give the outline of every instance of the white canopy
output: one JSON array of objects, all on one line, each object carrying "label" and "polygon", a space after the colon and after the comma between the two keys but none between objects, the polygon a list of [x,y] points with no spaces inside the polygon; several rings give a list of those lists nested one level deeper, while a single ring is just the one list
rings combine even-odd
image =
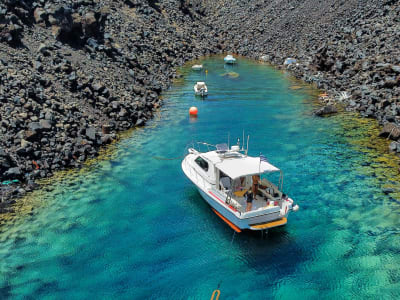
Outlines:
[{"label": "white canopy", "polygon": [[280,171],[279,169],[267,162],[263,161],[262,160],[260,164],[260,157],[252,157],[246,156],[248,157],[227,158],[223,159],[220,163],[216,163],[216,167],[221,171],[231,178],[234,179],[244,176],[273,172]]}]

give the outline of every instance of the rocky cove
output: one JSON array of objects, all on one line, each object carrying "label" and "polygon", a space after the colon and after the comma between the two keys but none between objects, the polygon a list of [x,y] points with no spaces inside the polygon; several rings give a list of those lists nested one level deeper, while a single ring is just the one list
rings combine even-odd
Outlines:
[{"label": "rocky cove", "polygon": [[[116,133],[137,126],[145,125],[162,103],[160,95],[177,75],[175,69],[188,61],[207,55],[229,52],[269,62],[277,67],[287,69],[298,78],[328,92],[330,103],[342,102],[347,110],[358,111],[362,117],[376,118],[384,127],[381,135],[396,140],[391,145],[392,150],[397,151],[397,141],[400,137],[400,104],[400,58],[398,44],[400,37],[400,5],[398,1],[315,1],[252,1],[248,4],[238,0],[228,1],[189,0],[147,1],[132,0],[118,1],[56,1],[5,0],[0,5],[0,182],[18,180],[21,184],[1,185],[0,212],[6,212],[15,198],[33,189],[36,180],[50,176],[57,170],[81,166],[84,161],[97,155],[100,148],[116,138]],[[297,62],[283,65],[287,57],[293,57]]]}]

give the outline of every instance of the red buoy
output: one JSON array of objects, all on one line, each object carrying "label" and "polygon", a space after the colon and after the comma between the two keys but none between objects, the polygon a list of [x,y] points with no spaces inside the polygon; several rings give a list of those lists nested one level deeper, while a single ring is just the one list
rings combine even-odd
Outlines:
[{"label": "red buoy", "polygon": [[192,116],[197,116],[198,111],[197,107],[191,107],[189,110],[189,114]]}]

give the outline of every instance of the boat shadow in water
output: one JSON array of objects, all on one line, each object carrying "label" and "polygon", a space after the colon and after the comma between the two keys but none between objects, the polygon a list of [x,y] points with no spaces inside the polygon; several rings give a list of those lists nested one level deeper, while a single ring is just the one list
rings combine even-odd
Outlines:
[{"label": "boat shadow in water", "polygon": [[[209,220],[211,220],[207,226],[221,231],[219,232],[223,234],[227,233],[234,232],[218,215],[213,212],[212,208],[209,204],[204,201],[197,189],[191,187],[185,188],[185,197],[188,201],[192,213],[196,215],[195,217],[202,218],[200,223],[204,223],[203,224]],[[275,243],[285,242],[290,239],[290,235],[286,228],[288,225],[280,227],[276,227],[263,232],[260,231],[244,230],[240,233],[235,233],[235,239],[245,239],[248,241],[256,240],[254,241],[267,241],[268,244]]]},{"label": "boat shadow in water", "polygon": [[185,198],[188,200],[187,205],[191,208],[189,213],[194,214],[194,227],[196,231],[209,235],[210,240],[223,242],[224,245],[230,245],[230,251],[227,251],[232,254],[234,260],[238,260],[244,263],[250,268],[259,274],[266,274],[270,278],[274,278],[275,282],[271,282],[271,284],[276,284],[276,278],[283,278],[295,272],[298,267],[306,262],[313,260],[313,251],[306,251],[297,241],[296,236],[290,233],[292,231],[287,227],[293,227],[293,225],[288,225],[271,229],[262,236],[260,231],[245,230],[240,233],[236,233],[222,220],[216,215],[208,204],[203,199],[195,188],[185,188]]}]

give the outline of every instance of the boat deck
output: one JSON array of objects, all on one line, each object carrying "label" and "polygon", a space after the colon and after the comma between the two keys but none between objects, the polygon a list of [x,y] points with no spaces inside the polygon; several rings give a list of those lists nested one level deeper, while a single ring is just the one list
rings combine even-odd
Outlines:
[{"label": "boat deck", "polygon": [[[246,203],[246,198],[243,196],[246,191],[247,190],[242,190],[244,191],[239,191],[234,193],[234,195],[233,199],[240,204],[243,212],[246,211],[247,201]],[[253,199],[252,206],[252,210],[257,210],[260,208],[262,208],[267,207],[267,202],[264,197],[258,195]],[[270,206],[268,207],[273,207],[274,206]]]}]

